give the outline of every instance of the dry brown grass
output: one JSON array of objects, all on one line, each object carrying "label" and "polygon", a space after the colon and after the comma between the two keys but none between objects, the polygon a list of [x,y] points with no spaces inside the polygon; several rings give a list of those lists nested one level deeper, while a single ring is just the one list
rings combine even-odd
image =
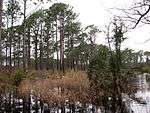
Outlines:
[{"label": "dry brown grass", "polygon": [[[81,71],[73,72],[75,71],[71,71],[64,73],[66,74],[59,73],[57,72],[52,74],[47,71],[42,72],[40,71],[31,71],[33,72],[29,72],[27,76],[29,77],[26,80],[22,81],[22,82],[19,88],[21,93],[24,95],[28,95],[29,91],[33,90],[32,91],[32,94],[36,96],[40,99],[50,104],[55,103],[59,104],[65,101],[66,100],[70,100],[68,101],[73,102],[80,101],[81,103],[84,102],[90,102],[89,96],[88,91],[89,93],[89,81],[85,72]],[[28,76],[32,76],[33,77],[30,77]],[[45,77],[42,77],[43,76]]]},{"label": "dry brown grass", "polygon": [[[26,74],[26,77],[17,88],[18,94],[19,96],[24,98],[29,96],[31,93],[40,100],[49,104],[50,105],[54,104],[61,105],[61,103],[65,103],[66,100],[68,100],[70,104],[71,103],[79,102],[84,104],[85,103],[92,103],[96,104],[97,100],[100,100],[100,98],[108,95],[110,91],[100,87],[98,83],[97,85],[93,82],[89,81],[86,72],[82,71],[69,71],[65,73],[56,72],[48,71],[45,70],[41,71],[32,70]],[[0,90],[4,87],[7,86],[5,83],[0,82]],[[133,87],[130,87],[133,85],[129,85],[130,88],[127,89],[129,89],[132,91],[133,91]],[[7,90],[8,89],[9,91],[9,87],[7,88],[3,88],[3,89]],[[111,88],[108,89],[111,90]],[[11,83],[6,83],[9,84]]]}]

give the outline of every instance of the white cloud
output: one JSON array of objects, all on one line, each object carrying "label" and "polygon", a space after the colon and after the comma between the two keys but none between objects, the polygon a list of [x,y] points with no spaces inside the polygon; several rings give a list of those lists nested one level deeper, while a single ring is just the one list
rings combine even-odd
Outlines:
[{"label": "white cloud", "polygon": [[[69,4],[74,7],[74,11],[77,13],[79,13],[79,19],[81,23],[85,26],[88,25],[93,24],[97,25],[100,29],[104,27],[104,25],[110,22],[110,18],[112,18],[114,13],[118,13],[117,12],[116,10],[111,10],[111,8],[115,8],[117,7],[121,8],[125,8],[129,7],[132,3],[140,0],[57,0],[57,2],[63,2]],[[129,39],[125,41],[124,46],[125,47],[126,47],[138,50],[150,50],[149,42],[143,43],[146,40],[150,38],[150,34],[149,32],[150,28],[149,26],[145,26],[143,27],[139,27],[139,28],[128,33],[128,35],[127,35]],[[104,36],[105,35],[100,34],[98,38],[97,37],[97,41],[99,41],[99,43],[105,43]]]}]

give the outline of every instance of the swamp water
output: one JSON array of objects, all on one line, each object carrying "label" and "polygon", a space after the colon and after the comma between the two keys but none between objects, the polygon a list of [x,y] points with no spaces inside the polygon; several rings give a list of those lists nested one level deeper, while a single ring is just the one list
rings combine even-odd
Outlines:
[{"label": "swamp water", "polygon": [[[54,105],[54,107],[49,108],[49,107],[47,104],[39,102],[41,101],[36,101],[31,92],[30,98],[30,102],[31,102],[28,106],[28,111],[27,109],[25,113],[111,113],[111,111],[109,110],[103,110],[106,108],[102,107],[104,106],[98,107],[88,104],[89,105],[84,105],[86,106],[85,108],[78,102],[74,105],[72,105],[66,101],[66,103],[63,109],[62,109],[60,105],[58,108],[58,105]],[[134,94],[137,99],[138,97],[141,101],[140,103],[132,99],[127,96],[124,96],[124,100],[128,109],[128,113],[150,113],[150,75],[148,74],[144,74],[142,75],[138,75],[135,83],[138,87],[138,89],[136,93]],[[23,113],[23,109],[24,108],[23,106],[24,104],[22,99],[15,99],[15,103],[18,103],[16,104],[11,106],[11,111],[9,111],[9,106],[5,104],[0,109],[0,113]],[[3,98],[4,100],[6,99],[4,98]],[[9,94],[8,95],[9,97]]]}]

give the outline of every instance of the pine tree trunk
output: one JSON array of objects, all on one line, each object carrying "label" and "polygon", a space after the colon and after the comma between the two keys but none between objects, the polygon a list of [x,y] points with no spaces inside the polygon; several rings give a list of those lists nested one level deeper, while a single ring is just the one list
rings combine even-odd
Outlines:
[{"label": "pine tree trunk", "polygon": [[30,45],[31,47],[30,43],[31,39],[30,38],[30,28],[28,28],[28,32],[27,36],[28,40],[27,41],[28,48],[27,52],[28,52],[27,56],[28,68],[29,70],[31,66],[30,56],[31,56],[30,50],[31,52],[31,48]]},{"label": "pine tree trunk", "polygon": [[9,45],[10,43],[9,48],[9,56],[10,54],[9,59],[9,65],[12,66],[12,40],[14,37],[13,27],[14,21],[14,15],[13,10],[14,12],[13,8],[14,10],[14,0],[12,0],[11,9],[12,14],[11,15],[11,31],[9,39]]},{"label": "pine tree trunk", "polygon": [[56,20],[56,32],[55,30],[56,34],[56,51],[57,57],[56,62],[57,60],[56,64],[57,62],[57,70],[59,70],[59,60],[58,47],[58,36],[57,31],[58,33],[57,28],[58,30],[57,23],[57,17]]},{"label": "pine tree trunk", "polygon": [[0,40],[1,42],[1,37],[2,33],[1,35],[2,31],[1,33],[2,29],[2,19],[3,7],[3,0],[0,0]]},{"label": "pine tree trunk", "polygon": [[[52,38],[52,69],[54,73],[55,68],[55,64],[53,63],[55,63],[54,54],[54,45],[55,41],[54,38],[54,34],[53,33],[51,34]],[[52,29],[54,25],[52,23]]]},{"label": "pine tree trunk", "polygon": [[7,50],[5,51],[6,55],[5,54],[6,62],[6,67],[8,65],[8,61],[7,56],[8,58],[7,52],[8,54],[8,50],[7,43],[5,49]]},{"label": "pine tree trunk", "polygon": [[[0,56],[2,53],[2,46],[1,48],[2,42],[2,38],[1,40],[2,32],[2,18],[3,6],[3,0],[0,0]],[[0,57],[0,65],[2,65],[2,59]]]},{"label": "pine tree trunk", "polygon": [[[72,59],[71,64],[73,66],[71,66],[74,70],[75,72],[75,66],[74,62],[75,62],[74,56],[72,56],[72,57],[71,61]],[[74,43],[72,37],[74,36],[72,36],[70,40],[71,50],[72,51],[74,47]]]},{"label": "pine tree trunk", "polygon": [[63,12],[60,17],[60,26],[61,24],[60,31],[60,70],[64,72],[64,17]]},{"label": "pine tree trunk", "polygon": [[23,69],[26,70],[26,46],[25,48],[26,42],[25,44],[26,40],[26,0],[24,0],[24,27],[23,40]]},{"label": "pine tree trunk", "polygon": [[37,43],[38,40],[36,35],[35,39],[36,37],[35,42],[35,69],[38,70],[38,58],[37,54],[38,54],[37,50],[38,42]]},{"label": "pine tree trunk", "polygon": [[41,23],[40,29],[41,33],[40,31],[40,38],[39,36],[40,40],[40,45],[39,46],[40,54],[39,58],[40,56],[39,60],[40,70],[44,69],[43,68],[43,51],[42,38],[42,32],[43,34],[42,29],[42,25]]},{"label": "pine tree trunk", "polygon": [[19,69],[20,65],[20,62],[21,58],[20,60],[21,55],[20,57],[21,44],[21,37],[19,33],[19,37],[18,41],[19,39],[18,44],[18,52],[19,50],[18,57],[17,66]]},{"label": "pine tree trunk", "polygon": [[[6,53],[5,51],[6,55],[6,57],[5,55],[6,59],[6,66],[8,66],[8,40],[9,42],[8,36],[8,32],[7,30],[6,39],[6,43],[5,41],[6,45]],[[8,27],[9,19],[7,15],[7,26],[6,26],[8,30]]]},{"label": "pine tree trunk", "polygon": [[44,69],[43,68],[43,51],[42,42],[40,42],[40,57],[39,61],[40,59],[39,64],[40,62],[39,66],[40,64],[40,70]]},{"label": "pine tree trunk", "polygon": [[46,69],[49,70],[49,42],[48,38],[49,40],[48,35],[46,40],[47,42],[47,46],[46,44],[47,47],[47,51],[46,49],[47,52],[47,54],[46,57],[47,55],[46,60],[47,58],[46,65]]},{"label": "pine tree trunk", "polygon": [[[14,52],[13,57],[13,65],[15,68],[16,64],[16,56]],[[13,45],[13,52],[17,51],[16,50],[16,46],[15,48],[16,43],[14,44]],[[13,40],[13,42],[14,42],[14,41]]]}]

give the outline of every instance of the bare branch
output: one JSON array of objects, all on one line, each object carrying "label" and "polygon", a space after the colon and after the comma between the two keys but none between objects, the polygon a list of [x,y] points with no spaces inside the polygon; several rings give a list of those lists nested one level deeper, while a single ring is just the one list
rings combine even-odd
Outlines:
[{"label": "bare branch", "polygon": [[136,27],[142,19],[142,18],[148,14],[150,10],[150,4],[147,10],[143,15],[142,13],[139,19],[138,19],[134,27],[132,28],[136,28]]}]

